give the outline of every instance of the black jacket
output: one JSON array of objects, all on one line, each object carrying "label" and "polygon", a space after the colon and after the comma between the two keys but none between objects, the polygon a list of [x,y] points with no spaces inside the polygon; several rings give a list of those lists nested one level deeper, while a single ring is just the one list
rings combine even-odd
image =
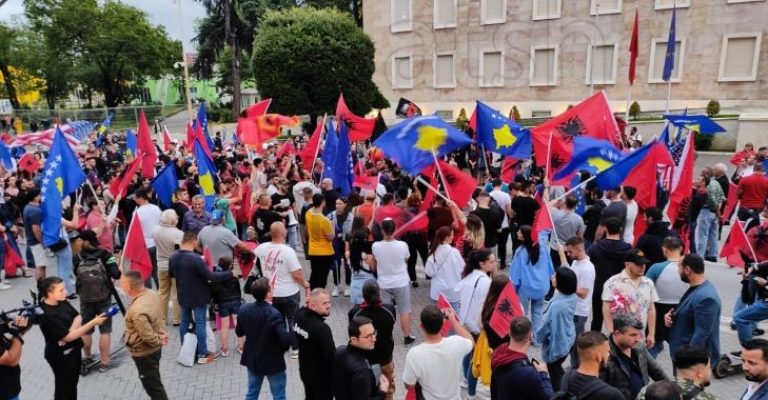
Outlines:
[{"label": "black jacket", "polygon": [[376,400],[385,398],[380,391],[375,376],[366,358],[368,352],[353,346],[340,346],[335,353],[332,382],[334,396],[336,400]]},{"label": "black jacket", "polygon": [[231,271],[221,272],[211,272],[208,268],[200,255],[194,252],[186,250],[177,250],[169,259],[169,270],[170,276],[176,279],[179,304],[184,307],[202,307],[207,306],[211,299],[211,291],[209,282],[214,281],[220,281],[232,277]]},{"label": "black jacket", "polygon": [[645,232],[639,237],[636,248],[642,250],[646,258],[651,262],[647,266],[667,260],[662,251],[662,241],[668,236],[679,236],[676,232],[669,229],[669,222],[660,221],[654,223],[647,227]]},{"label": "black jacket", "polygon": [[594,243],[587,251],[587,253],[595,267],[596,276],[594,282],[593,299],[600,299],[603,291],[604,283],[612,276],[619,273],[625,268],[624,262],[625,254],[633,247],[622,240],[615,240],[603,239]]},{"label": "black jacket", "polygon": [[246,367],[255,374],[268,376],[286,370],[284,354],[289,348],[291,341],[291,336],[281,314],[271,305],[265,302],[257,302],[243,305],[238,312],[238,321],[235,330],[238,337],[246,337],[240,364]]},{"label": "black jacket", "polygon": [[[607,367],[600,370],[600,379],[617,389],[621,392],[626,400],[630,400],[634,399],[631,392],[631,387],[629,373],[620,360],[622,356],[621,351],[615,344],[612,335],[609,339],[611,353]],[[647,350],[644,343],[640,343],[631,350],[632,358],[637,362],[644,385],[649,384],[649,378],[655,381],[660,381],[669,379],[665,373],[660,367]]]},{"label": "black jacket", "polygon": [[295,319],[294,331],[299,351],[299,370],[300,376],[305,386],[315,389],[316,394],[318,389],[327,393],[329,400],[331,393],[330,383],[332,378],[332,370],[335,353],[335,346],[331,329],[324,321],[323,317],[306,307],[302,307],[297,313]]},{"label": "black jacket", "polygon": [[493,353],[491,362],[492,370],[490,390],[492,400],[546,400],[552,398],[553,390],[548,374],[537,371],[525,354],[511,350],[506,346],[499,346]]},{"label": "black jacket", "polygon": [[392,361],[394,345],[392,334],[396,319],[396,311],[394,306],[390,304],[382,304],[378,307],[368,307],[362,308],[361,305],[356,305],[349,311],[348,316],[350,321],[357,316],[362,316],[371,319],[374,327],[377,332],[376,342],[374,349],[367,353],[366,357],[371,364],[377,364],[384,365],[388,364]]},{"label": "black jacket", "polygon": [[[233,276],[231,276],[223,280],[212,283],[211,287],[213,300],[215,304],[221,304],[241,299],[242,295],[239,280]],[[216,272],[227,272],[218,267],[214,268]]]}]

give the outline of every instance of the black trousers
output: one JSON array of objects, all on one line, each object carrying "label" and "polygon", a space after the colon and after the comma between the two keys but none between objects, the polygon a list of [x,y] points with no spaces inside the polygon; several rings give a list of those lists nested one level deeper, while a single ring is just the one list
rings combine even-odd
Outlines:
[{"label": "black trousers", "polygon": [[504,269],[508,267],[507,260],[507,245],[510,234],[510,228],[505,228],[498,234],[497,255],[499,262],[499,268]]},{"label": "black trousers", "polygon": [[133,359],[138,371],[139,378],[146,392],[152,400],[167,400],[168,398],[160,375],[159,366],[161,355],[161,350],[157,350],[156,352],[146,356],[138,357],[133,357]]},{"label": "black trousers", "polygon": [[326,288],[328,276],[331,269],[334,258],[333,254],[328,256],[310,256],[310,264],[311,268],[310,279],[310,289],[321,288]]},{"label": "black trousers", "polygon": [[602,310],[603,300],[602,302],[601,297],[602,293],[597,294],[593,294],[592,303],[592,319],[590,327],[590,330],[600,332],[602,328],[604,320]]},{"label": "black trousers", "polygon": [[[55,380],[54,400],[74,400],[78,399],[77,390],[79,380],[82,358],[80,348],[71,349],[67,355],[58,355],[55,357],[45,357],[53,372]],[[55,351],[60,352],[57,348]]]},{"label": "black trousers", "polygon": [[561,385],[561,381],[564,375],[564,370],[562,365],[565,360],[567,355],[551,363],[547,363],[547,369],[549,373],[552,386],[554,391],[556,392],[560,389]]},{"label": "black trousers", "polygon": [[421,256],[422,261],[425,265],[429,250],[426,239],[423,234],[411,234],[405,235],[404,240],[408,246],[410,255],[407,261],[407,271],[411,282],[417,282],[416,267],[418,256]]},{"label": "black trousers", "polygon": [[152,265],[152,271],[150,276],[145,281],[145,287],[151,289],[151,284],[153,280],[156,288],[159,289],[158,271],[157,262],[156,251],[156,247],[149,247],[148,250],[150,258]]},{"label": "black trousers", "polygon": [[306,400],[332,400],[333,396],[329,382],[324,382],[317,378],[313,377],[311,378],[302,378],[302,382],[305,390],[305,396]]},{"label": "black trousers", "polygon": [[292,339],[291,344],[292,349],[297,350],[298,346],[297,342],[293,329],[295,320],[295,316],[298,310],[300,301],[300,290],[296,294],[285,297],[274,297],[272,305],[278,310],[287,323],[288,331]]}]

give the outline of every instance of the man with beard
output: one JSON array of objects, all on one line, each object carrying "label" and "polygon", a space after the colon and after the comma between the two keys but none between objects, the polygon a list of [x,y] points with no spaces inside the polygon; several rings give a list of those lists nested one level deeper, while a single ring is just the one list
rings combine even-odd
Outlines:
[{"label": "man with beard", "polygon": [[681,261],[678,266],[681,281],[689,284],[689,288],[682,297],[676,309],[668,311],[664,316],[665,325],[670,328],[669,333],[669,341],[671,357],[675,360],[677,352],[680,347],[686,344],[705,348],[709,352],[711,365],[715,365],[720,358],[719,335],[721,308],[721,302],[715,287],[706,277],[704,273],[704,260],[697,254],[687,254]]},{"label": "man with beard", "polygon": [[610,346],[607,338],[600,331],[588,331],[579,336],[576,343],[580,361],[579,368],[566,373],[561,384],[561,391],[573,395],[582,400],[623,400],[624,398],[620,391],[604,382],[599,377],[601,369],[606,368],[610,357]]},{"label": "man with beard", "polygon": [[336,351],[331,329],[324,321],[330,314],[331,308],[330,296],[327,291],[321,288],[316,288],[311,292],[307,301],[307,305],[299,310],[295,318],[294,333],[299,349],[299,375],[303,383],[307,400],[329,400],[333,398],[332,376],[335,353]]},{"label": "man with beard", "polygon": [[754,339],[742,344],[742,348],[743,368],[746,380],[750,382],[739,400],[768,400],[768,385],[765,384],[768,379],[768,341],[761,339]]},{"label": "man with beard", "polygon": [[[676,375],[674,382],[679,388],[685,399],[696,400],[717,400],[713,394],[706,393],[704,389],[710,385],[711,381],[712,371],[707,350],[703,348],[684,345],[679,348],[674,360],[676,367]],[[637,400],[648,400],[647,392],[649,388],[647,385],[638,395]]]}]

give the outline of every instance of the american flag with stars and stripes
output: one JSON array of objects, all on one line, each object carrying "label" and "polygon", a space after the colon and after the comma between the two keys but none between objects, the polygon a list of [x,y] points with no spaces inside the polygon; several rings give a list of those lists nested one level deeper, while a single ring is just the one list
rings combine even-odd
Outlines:
[{"label": "american flag with stars and stripes", "polygon": [[[73,121],[60,127],[62,132],[70,147],[73,148],[79,145],[92,131],[96,124],[88,121]],[[55,127],[44,131],[31,133],[26,133],[16,136],[8,147],[14,147],[40,144],[49,147],[52,145],[56,129]]]}]

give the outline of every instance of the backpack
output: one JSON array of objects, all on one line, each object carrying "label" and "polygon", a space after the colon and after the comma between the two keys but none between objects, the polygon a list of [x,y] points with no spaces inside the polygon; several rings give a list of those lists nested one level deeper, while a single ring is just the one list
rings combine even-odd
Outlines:
[{"label": "backpack", "polygon": [[105,265],[99,257],[91,256],[82,260],[78,268],[77,279],[78,292],[81,298],[81,302],[92,303],[102,302],[108,299],[111,294],[107,285],[108,279]]},{"label": "backpack", "polygon": [[589,383],[582,387],[579,394],[570,393],[570,382],[575,370],[571,370],[563,376],[561,383],[561,390],[555,393],[552,400],[581,400],[586,399],[593,394],[609,385],[598,378],[589,382]]}]

